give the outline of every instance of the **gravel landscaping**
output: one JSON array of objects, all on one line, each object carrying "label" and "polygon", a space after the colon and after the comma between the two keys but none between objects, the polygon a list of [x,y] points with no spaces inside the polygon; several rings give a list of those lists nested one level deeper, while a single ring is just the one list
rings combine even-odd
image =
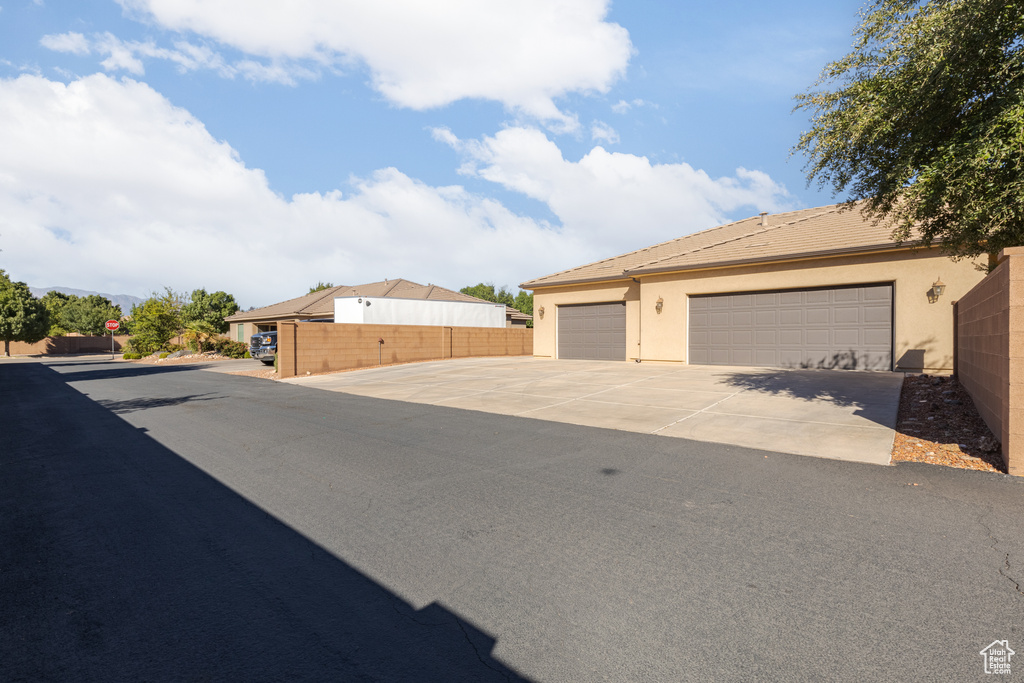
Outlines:
[{"label": "gravel landscaping", "polygon": [[999,443],[978,413],[970,396],[955,378],[924,375],[906,375],[903,384],[892,456],[892,462],[921,462],[952,467],[1006,473]]}]

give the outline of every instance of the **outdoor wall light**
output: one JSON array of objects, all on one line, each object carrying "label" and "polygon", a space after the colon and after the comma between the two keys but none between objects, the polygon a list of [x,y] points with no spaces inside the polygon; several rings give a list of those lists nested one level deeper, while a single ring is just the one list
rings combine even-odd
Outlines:
[{"label": "outdoor wall light", "polygon": [[543,319],[545,310],[543,306],[538,309],[538,314],[541,319],[542,317]]},{"label": "outdoor wall light", "polygon": [[927,298],[930,303],[935,303],[941,297],[945,290],[945,284],[938,278],[927,292]]},{"label": "outdoor wall light", "polygon": [[664,303],[663,298],[659,297],[656,302],[655,306],[656,312],[660,314],[662,312]]}]

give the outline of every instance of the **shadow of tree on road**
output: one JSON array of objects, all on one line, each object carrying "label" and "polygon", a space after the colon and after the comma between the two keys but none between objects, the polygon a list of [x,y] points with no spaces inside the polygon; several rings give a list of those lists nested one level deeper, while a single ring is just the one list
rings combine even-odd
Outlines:
[{"label": "shadow of tree on road", "polygon": [[839,407],[855,408],[853,414],[887,426],[893,426],[901,392],[898,383],[881,381],[883,377],[888,378],[891,373],[855,372],[840,370],[814,370],[756,369],[724,372],[719,376],[727,386],[740,390],[768,396],[780,396],[809,402],[824,403]]}]

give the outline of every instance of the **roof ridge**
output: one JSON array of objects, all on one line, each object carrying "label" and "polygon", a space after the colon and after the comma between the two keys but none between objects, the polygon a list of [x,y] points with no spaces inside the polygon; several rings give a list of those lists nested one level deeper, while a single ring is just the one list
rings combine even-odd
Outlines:
[{"label": "roof ridge", "polygon": [[[649,267],[661,261],[699,252],[703,250],[710,249],[739,240],[747,238],[818,217],[837,211],[838,205],[831,205],[816,213],[798,217],[788,221],[766,226],[759,226],[760,229],[718,241],[675,253],[666,255],[656,259],[638,264],[622,271],[627,273]],[[735,225],[758,217],[752,216],[727,225]],[[693,233],[678,239],[683,239],[700,233]]]}]

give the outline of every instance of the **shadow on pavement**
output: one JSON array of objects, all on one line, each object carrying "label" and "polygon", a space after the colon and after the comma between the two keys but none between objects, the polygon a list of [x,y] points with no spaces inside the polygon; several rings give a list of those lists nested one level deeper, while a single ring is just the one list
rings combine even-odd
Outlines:
[{"label": "shadow on pavement", "polygon": [[0,431],[5,445],[0,450],[0,617],[5,637],[0,640],[0,680],[309,680],[458,681],[525,680],[490,655],[496,640],[440,605],[432,604],[419,610],[67,385],[56,372],[40,364],[0,365]]},{"label": "shadow on pavement", "polygon": [[893,427],[899,402],[900,388],[893,389],[887,381],[889,373],[817,370],[787,370],[753,369],[749,371],[724,372],[721,376],[726,385],[744,391],[830,404],[834,406],[854,408],[854,414],[888,427]]},{"label": "shadow on pavement", "polygon": [[179,405],[199,401],[219,400],[224,397],[202,394],[171,397],[138,398],[119,401],[112,401],[98,400],[98,404],[116,414],[124,414],[147,409]]}]

